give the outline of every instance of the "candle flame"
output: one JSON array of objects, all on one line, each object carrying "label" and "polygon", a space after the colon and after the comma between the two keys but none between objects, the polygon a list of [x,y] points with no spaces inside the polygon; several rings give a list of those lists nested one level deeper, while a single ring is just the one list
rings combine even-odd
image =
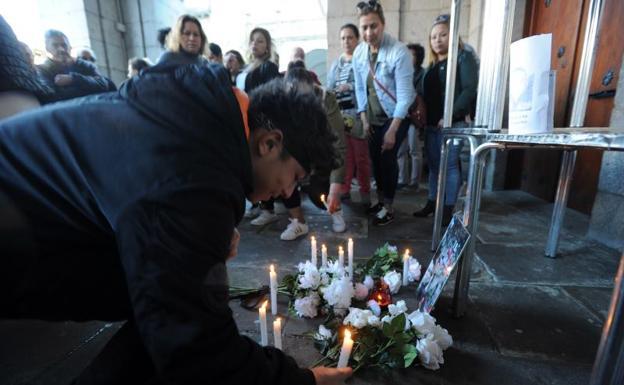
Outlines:
[{"label": "candle flame", "polygon": [[271,273],[275,273],[274,266],[272,263],[270,266],[270,271]]},{"label": "candle flame", "polygon": [[281,318],[279,317],[277,317],[274,321],[275,324],[280,325],[281,323]]},{"label": "candle flame", "polygon": [[350,340],[351,338],[351,331],[350,333],[349,329],[345,329],[344,336],[344,338]]},{"label": "candle flame", "polygon": [[322,203],[325,203],[325,196],[323,193],[320,198]]},{"label": "candle flame", "polygon": [[326,245],[324,244],[322,244],[322,249],[325,250],[326,249]]},{"label": "candle flame", "polygon": [[260,306],[266,310],[266,308],[268,304],[268,300],[267,300]]},{"label": "candle flame", "polygon": [[383,298],[382,298],[381,294],[377,294],[377,299],[380,301],[382,301]]},{"label": "candle flame", "polygon": [[344,251],[342,246],[339,246],[339,252],[343,252]]},{"label": "candle flame", "polygon": [[348,241],[349,243],[353,243],[353,242],[352,238],[349,238]]},{"label": "candle flame", "polygon": [[315,241],[315,237],[313,236],[311,236],[311,241],[315,242],[313,241]]}]

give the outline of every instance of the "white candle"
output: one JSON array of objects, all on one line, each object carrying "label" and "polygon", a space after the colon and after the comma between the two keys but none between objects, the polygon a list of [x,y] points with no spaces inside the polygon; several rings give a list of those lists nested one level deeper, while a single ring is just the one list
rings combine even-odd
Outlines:
[{"label": "white candle", "polygon": [[273,315],[277,315],[277,278],[276,273],[274,269],[274,265],[270,264],[270,293],[271,311]]},{"label": "white candle", "polygon": [[403,256],[403,280],[402,282],[403,286],[407,286],[409,283],[408,277],[409,267],[409,249],[406,249],[406,250]]},{"label": "white candle", "polygon": [[263,346],[267,346],[268,342],[267,321],[266,315],[266,311],[267,301],[265,301],[259,309],[260,332],[261,336],[261,345]]},{"label": "white candle", "polygon": [[339,246],[338,256],[339,258],[339,265],[340,267],[344,267],[344,251],[342,246]]},{"label": "white candle", "polygon": [[322,258],[322,266],[327,266],[327,249],[325,244],[322,244],[321,248]]},{"label": "white candle", "polygon": [[325,207],[328,212],[329,210],[327,204],[325,200],[325,196],[326,195],[322,194],[320,200],[321,198],[321,201]]},{"label": "white candle", "polygon": [[348,264],[349,262],[348,268],[348,272],[349,276],[353,281],[353,272],[354,268],[353,263],[353,257],[354,259],[353,252],[354,244],[352,239],[350,237],[348,240]]},{"label": "white candle", "polygon": [[342,368],[347,367],[348,363],[351,353],[353,345],[353,341],[351,338],[351,334],[349,330],[345,328],[343,343],[341,349],[339,358],[337,368]]},{"label": "white candle", "polygon": [[281,319],[278,317],[277,319],[273,321],[274,344],[276,348],[281,350],[282,348],[281,327]]},{"label": "white candle", "polygon": [[311,263],[315,265],[316,267],[317,263],[317,244],[316,240],[314,236],[312,236],[311,239]]}]

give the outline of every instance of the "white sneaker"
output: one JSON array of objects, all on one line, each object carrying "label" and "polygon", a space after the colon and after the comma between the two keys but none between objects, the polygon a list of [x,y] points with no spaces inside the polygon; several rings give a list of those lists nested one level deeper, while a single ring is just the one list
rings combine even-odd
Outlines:
[{"label": "white sneaker", "polygon": [[278,216],[268,210],[267,210],[262,209],[258,217],[251,221],[251,225],[262,226],[273,222],[277,220],[278,220]]},{"label": "white sneaker", "polygon": [[258,206],[252,206],[248,209],[247,209],[244,215],[244,218],[254,218],[258,216],[261,212],[261,208]]},{"label": "white sneaker", "polygon": [[346,224],[341,211],[340,209],[339,211],[337,211],[331,215],[332,219],[332,227],[333,231],[337,233],[341,233],[345,231],[346,229]]},{"label": "white sneaker", "polygon": [[289,218],[290,223],[280,236],[281,240],[294,240],[301,236],[307,234],[309,230],[308,225],[304,223],[300,223],[297,218]]}]

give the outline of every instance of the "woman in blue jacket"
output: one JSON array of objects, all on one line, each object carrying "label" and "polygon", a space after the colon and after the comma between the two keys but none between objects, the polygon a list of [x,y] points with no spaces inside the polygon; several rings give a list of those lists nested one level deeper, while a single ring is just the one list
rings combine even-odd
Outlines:
[{"label": "woman in blue jacket", "polygon": [[[431,62],[423,79],[424,98],[427,110],[427,126],[425,130],[425,149],[429,167],[429,192],[427,204],[413,215],[417,217],[426,217],[434,212],[437,189],[440,156],[443,134],[444,98],[446,86],[446,73],[449,42],[449,15],[440,15],[434,22],[431,29],[429,45]],[[474,53],[465,50],[460,38],[457,64],[456,79],[452,118],[453,126],[467,125],[474,113],[475,103],[477,94],[478,68]],[[454,144],[449,147],[449,152],[443,218],[443,225],[449,224],[461,184],[461,177],[459,159],[461,144]]]},{"label": "woman in blue jacket", "polygon": [[362,120],[364,130],[369,138],[370,157],[373,164],[373,171],[377,186],[378,203],[368,208],[368,212],[375,215],[373,225],[385,225],[393,221],[394,217],[392,204],[396,189],[398,176],[397,153],[409,127],[409,120],[405,119],[409,108],[415,97],[415,91],[413,87],[413,69],[410,52],[404,44],[384,32],[385,22],[382,6],[377,1],[371,0],[357,5],[360,28],[364,42],[357,47],[353,55],[353,60],[357,105],[357,110]]}]

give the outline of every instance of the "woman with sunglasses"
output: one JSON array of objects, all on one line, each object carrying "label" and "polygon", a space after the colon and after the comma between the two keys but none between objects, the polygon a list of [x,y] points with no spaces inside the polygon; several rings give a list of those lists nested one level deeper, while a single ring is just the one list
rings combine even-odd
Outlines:
[{"label": "woman with sunglasses", "polygon": [[[434,22],[430,31],[429,50],[431,61],[423,80],[424,99],[427,111],[427,124],[425,130],[425,150],[428,161],[429,171],[429,184],[428,201],[422,209],[413,214],[417,217],[425,217],[435,212],[440,155],[443,136],[444,97],[446,86],[446,78],[447,60],[449,45],[449,15],[440,15]],[[454,99],[452,117],[452,126],[457,127],[466,126],[473,116],[477,94],[478,68],[474,53],[465,49],[460,38],[458,54]],[[443,214],[443,225],[447,226],[450,222],[461,184],[461,176],[459,160],[459,154],[461,150],[461,144],[452,144],[449,148],[446,187]]]},{"label": "woman with sunglasses", "polygon": [[394,214],[392,205],[397,185],[398,175],[397,152],[406,135],[410,123],[406,116],[415,96],[413,85],[413,69],[411,55],[406,46],[393,37],[384,32],[385,22],[382,5],[373,0],[357,4],[359,27],[365,44],[358,45],[353,54],[353,63],[357,104],[357,109],[362,121],[364,131],[369,138],[369,150],[376,182],[378,203],[367,210],[369,214],[374,214],[373,224],[381,226],[393,222]]}]

